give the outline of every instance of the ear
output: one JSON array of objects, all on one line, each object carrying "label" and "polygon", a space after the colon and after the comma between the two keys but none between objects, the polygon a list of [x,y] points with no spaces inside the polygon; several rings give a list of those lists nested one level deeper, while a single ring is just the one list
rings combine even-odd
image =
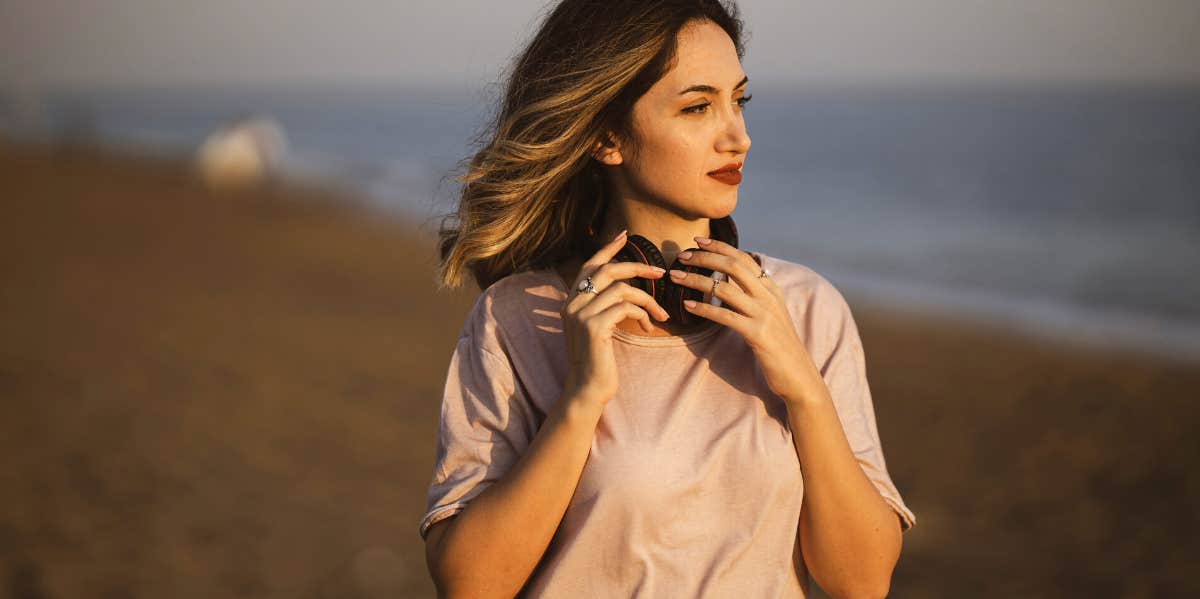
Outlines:
[{"label": "ear", "polygon": [[623,158],[620,151],[619,145],[613,139],[611,134],[606,134],[604,140],[596,141],[590,152],[593,158],[605,165],[617,165],[623,163]]}]

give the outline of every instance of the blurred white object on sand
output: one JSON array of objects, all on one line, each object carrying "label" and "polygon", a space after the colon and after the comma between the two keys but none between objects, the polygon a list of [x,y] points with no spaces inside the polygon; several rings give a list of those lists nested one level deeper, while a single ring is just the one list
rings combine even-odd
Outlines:
[{"label": "blurred white object on sand", "polygon": [[254,116],[239,119],[227,124],[210,134],[200,146],[195,157],[195,166],[204,182],[214,188],[242,187],[261,183],[276,174],[281,166],[287,147],[287,141],[281,125],[273,118],[262,116]]}]

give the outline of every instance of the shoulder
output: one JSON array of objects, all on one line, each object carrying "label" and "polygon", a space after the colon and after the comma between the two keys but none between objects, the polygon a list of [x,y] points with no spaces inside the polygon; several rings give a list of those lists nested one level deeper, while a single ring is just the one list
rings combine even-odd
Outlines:
[{"label": "shoulder", "polygon": [[460,337],[471,336],[484,349],[498,355],[510,355],[517,345],[524,343],[530,311],[547,302],[555,301],[557,291],[553,282],[545,271],[531,271],[527,270],[510,274],[496,281],[483,290],[476,299],[465,320]]},{"label": "shoulder", "polygon": [[764,254],[760,252],[754,252],[762,258],[764,267],[770,271],[770,275],[790,303],[794,303],[812,308],[833,309],[840,309],[847,306],[846,301],[840,290],[823,275],[807,265],[797,262]]},{"label": "shoulder", "polygon": [[796,325],[805,333],[815,333],[822,335],[839,330],[853,322],[849,305],[840,290],[823,275],[805,264],[756,252],[762,258],[763,266],[770,271],[770,276],[783,293]]}]

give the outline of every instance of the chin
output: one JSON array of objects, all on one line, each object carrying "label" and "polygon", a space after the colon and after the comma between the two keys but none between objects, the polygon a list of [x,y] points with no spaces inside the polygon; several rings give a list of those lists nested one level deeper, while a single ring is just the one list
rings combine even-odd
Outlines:
[{"label": "chin", "polygon": [[737,189],[727,194],[698,194],[692,198],[701,198],[699,202],[695,201],[669,201],[665,203],[675,206],[675,210],[680,214],[689,214],[696,219],[702,218],[717,219],[729,216],[737,206]]},{"label": "chin", "polygon": [[712,219],[718,219],[723,218],[732,214],[737,204],[737,196],[736,192],[727,197],[716,198],[702,207],[703,216]]}]

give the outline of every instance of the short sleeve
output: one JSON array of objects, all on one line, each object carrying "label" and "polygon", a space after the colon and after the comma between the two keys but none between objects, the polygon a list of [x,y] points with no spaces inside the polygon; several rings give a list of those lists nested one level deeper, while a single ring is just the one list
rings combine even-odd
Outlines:
[{"label": "short sleeve", "polygon": [[507,356],[485,348],[476,335],[466,332],[460,336],[451,358],[441,404],[433,474],[427,493],[425,514],[419,523],[419,533],[423,539],[432,525],[463,510],[471,500],[508,472],[532,441],[536,426],[532,418],[528,400]]},{"label": "short sleeve", "polygon": [[848,305],[841,294],[831,284],[824,282],[831,319],[827,342],[832,349],[820,370],[828,387],[851,448],[865,474],[901,519],[901,530],[906,531],[916,524],[916,516],[906,505],[888,473],[877,426],[872,397],[866,375],[865,355],[858,330]]}]

